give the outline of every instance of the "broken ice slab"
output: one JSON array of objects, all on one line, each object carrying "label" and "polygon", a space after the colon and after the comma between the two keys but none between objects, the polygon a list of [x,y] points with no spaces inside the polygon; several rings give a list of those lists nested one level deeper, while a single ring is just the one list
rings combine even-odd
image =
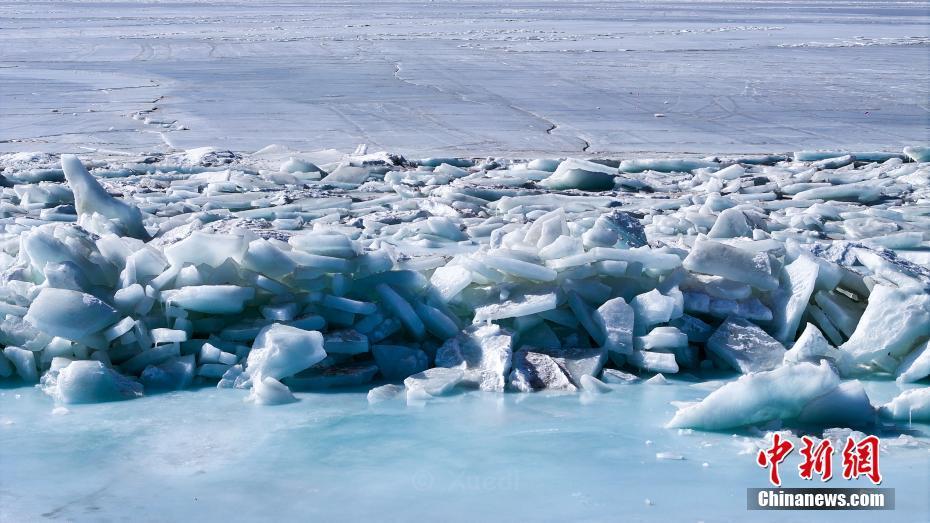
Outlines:
[{"label": "broken ice slab", "polygon": [[[255,340],[251,350],[248,355],[247,368],[248,373],[254,378],[267,377],[278,379],[291,376],[321,361],[327,356],[323,347],[324,341],[323,335],[315,331],[308,331],[279,324],[274,324],[266,327],[261,330]],[[271,384],[272,389],[277,386]]]},{"label": "broken ice slab", "polygon": [[435,367],[410,376],[403,381],[407,392],[408,399],[427,399],[430,397],[442,395],[452,390],[464,377],[464,372],[460,369],[456,369],[439,367]]},{"label": "broken ice slab", "polygon": [[72,340],[79,340],[100,331],[117,320],[118,314],[112,307],[94,296],[69,289],[43,288],[32,302],[24,319],[41,331],[51,336],[56,336]]},{"label": "broken ice slab", "polygon": [[748,284],[761,290],[773,290],[778,287],[778,282],[772,274],[771,263],[767,253],[761,252],[756,253],[711,240],[704,239],[697,241],[688,255],[682,263],[683,267],[691,271],[723,277]]},{"label": "broken ice slab", "polygon": [[697,428],[709,430],[720,430],[765,423],[774,420],[789,420],[797,417],[810,402],[839,387],[840,379],[827,362],[819,364],[803,363],[783,366],[773,370],[748,374],[715,390],[700,402],[680,408],[667,426],[673,428]]},{"label": "broken ice slab", "polygon": [[883,285],[876,285],[869,296],[867,306],[851,337],[838,348],[850,354],[858,364],[873,366],[892,373],[899,363],[909,352],[915,348],[919,339],[930,335],[930,293],[918,288],[899,289]]},{"label": "broken ice slab", "polygon": [[43,391],[62,403],[90,403],[130,399],[141,397],[143,392],[143,386],[139,383],[116,372],[99,361],[84,360],[71,362],[64,367],[46,374],[43,378],[42,387]]},{"label": "broken ice slab", "polygon": [[512,335],[495,324],[469,326],[455,337],[448,340],[437,350],[435,361],[437,367],[457,368],[464,372],[462,383],[487,391],[503,391],[506,377],[510,371],[512,355]]},{"label": "broken ice slab", "polygon": [[508,384],[511,389],[522,392],[532,392],[542,390],[575,392],[577,388],[571,381],[567,371],[548,355],[522,348],[513,355],[513,368],[510,374]]},{"label": "broken ice slab", "polygon": [[555,309],[557,304],[557,298],[555,292],[535,294],[529,293],[515,296],[500,303],[492,303],[475,308],[474,321],[480,322],[515,317],[526,316],[550,310]]},{"label": "broken ice slab", "polygon": [[735,370],[744,373],[764,371],[773,369],[781,364],[784,358],[786,350],[780,343],[755,324],[742,318],[734,317],[728,317],[707,342],[707,350],[719,357]]},{"label": "broken ice slab", "polygon": [[255,297],[255,289],[251,287],[244,287],[233,285],[198,285],[163,291],[161,295],[161,300],[168,305],[174,305],[192,311],[211,314],[234,314],[242,312],[246,302]]},{"label": "broken ice slab", "polygon": [[930,422],[930,387],[923,387],[905,390],[889,402],[883,405],[879,409],[879,414],[883,417],[890,419],[902,421],[910,423],[915,422]]}]

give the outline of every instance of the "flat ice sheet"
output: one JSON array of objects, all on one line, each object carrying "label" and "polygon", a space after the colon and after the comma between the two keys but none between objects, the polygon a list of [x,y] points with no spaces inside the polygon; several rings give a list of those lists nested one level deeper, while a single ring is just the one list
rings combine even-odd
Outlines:
[{"label": "flat ice sheet", "polygon": [[30,3],[0,1],[0,151],[84,152],[89,148],[132,151],[217,145],[248,152],[275,142],[303,150],[334,148],[351,151],[359,143],[408,155],[453,154],[459,156],[635,152],[688,153],[778,152],[813,148],[870,149],[929,141],[927,100],[930,95],[930,10],[926,1],[635,1],[401,2],[337,1],[311,6],[290,2],[230,1],[203,4],[154,2]]},{"label": "flat ice sheet", "polygon": [[[149,396],[129,402],[68,406],[68,414],[53,414],[53,401],[35,388],[0,389],[0,521],[70,520],[199,521],[262,520],[272,515],[280,520],[357,521],[385,516],[400,521],[434,519],[449,521],[497,520],[505,513],[530,521],[682,521],[733,521],[746,517],[746,488],[768,486],[768,471],[755,465],[758,437],[741,434],[680,431],[662,427],[674,414],[673,400],[694,401],[708,392],[672,378],[670,385],[620,385],[612,392],[595,396],[577,395],[460,393],[409,408],[401,398],[369,406],[364,390],[321,394],[297,393],[298,403],[264,408],[241,401],[247,391],[207,389]],[[896,445],[898,435],[882,434],[882,486],[896,489],[896,511],[881,513],[883,521],[918,522],[930,511],[926,494],[930,488],[930,425],[914,424],[903,429],[919,437],[908,447]],[[817,512],[816,521],[872,522],[874,512]],[[781,466],[784,487],[817,486],[797,478],[798,450]],[[865,382],[870,398],[883,403],[897,392],[893,383]],[[866,480],[844,481],[837,454],[829,487],[873,486]],[[784,512],[753,512],[753,521],[786,521]],[[657,453],[684,456],[684,460],[657,459]]]}]

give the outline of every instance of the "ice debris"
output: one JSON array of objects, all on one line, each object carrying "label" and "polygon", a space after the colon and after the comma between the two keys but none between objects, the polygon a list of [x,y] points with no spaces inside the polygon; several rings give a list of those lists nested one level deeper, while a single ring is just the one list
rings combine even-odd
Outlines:
[{"label": "ice debris", "polygon": [[[661,383],[676,374],[719,381],[721,371],[744,375],[677,414],[672,424],[715,429],[778,422],[868,424],[873,410],[863,387],[851,378],[892,377],[926,391],[930,330],[930,167],[924,146],[898,152],[802,151],[788,157],[627,160],[598,159],[474,160],[455,158],[408,159],[387,153],[276,154],[273,148],[251,155],[206,148],[165,155],[75,157],[0,155],[0,378],[37,383],[61,402],[123,399],[205,383],[249,390],[248,399],[263,404],[294,401],[293,391],[362,386],[378,379],[396,383],[371,390],[372,402],[397,394],[400,380],[409,400],[418,401],[467,387],[491,391],[600,391],[619,383]],[[922,392],[907,392],[879,411],[892,420],[920,417]]]}]

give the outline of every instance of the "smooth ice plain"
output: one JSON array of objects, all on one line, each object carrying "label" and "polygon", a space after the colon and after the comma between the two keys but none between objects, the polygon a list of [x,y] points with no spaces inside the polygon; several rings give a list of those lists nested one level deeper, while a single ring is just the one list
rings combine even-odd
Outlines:
[{"label": "smooth ice plain", "polygon": [[[694,187],[672,190],[700,170],[705,193],[760,177],[729,192],[744,205],[767,205],[752,195],[792,187],[778,201],[825,200],[793,218],[774,206],[765,210],[795,228],[871,244],[856,255],[884,285],[927,279],[926,205],[928,164],[898,164],[902,146],[930,144],[930,5],[926,2],[777,2],[763,1],[535,2],[329,2],[308,7],[289,2],[0,2],[0,153],[49,152],[57,156],[4,156],[3,173],[13,179],[39,171],[20,194],[3,188],[4,251],[40,223],[78,220],[66,194],[38,180],[62,166],[57,153],[77,153],[106,189],[150,211],[162,205],[261,216],[264,209],[304,198],[334,201],[362,217],[367,201],[388,217],[413,222],[391,192],[363,194],[356,186],[322,194],[282,189],[307,161],[335,166],[360,144],[408,157],[591,158],[692,158],[669,174],[637,174],[636,164],[609,174],[586,189],[616,188],[624,209],[654,217],[647,232],[671,245],[682,228],[714,225],[723,243],[756,228],[753,213],[688,214]],[[457,388],[427,401],[407,401],[404,394],[373,403],[366,387],[294,393],[298,402],[272,406],[255,405],[292,399],[278,389],[217,389],[205,374],[193,388],[109,403],[71,404],[10,379],[0,389],[0,521],[72,520],[207,521],[282,519],[500,520],[671,521],[876,521],[872,512],[745,512],[745,488],[766,486],[767,471],[755,466],[755,453],[778,424],[710,431],[668,428],[683,402],[697,402],[737,373],[683,369],[663,382],[612,384],[610,392],[494,393]],[[883,438],[883,487],[896,488],[897,510],[878,513],[886,521],[918,522],[930,515],[930,424],[907,420],[906,413],[870,428]],[[501,160],[498,173],[468,175],[466,193],[535,197],[549,189],[580,197],[579,223],[601,204],[571,175],[560,179]],[[704,164],[697,157],[818,151],[892,151],[888,157],[841,159],[811,154],[800,164],[786,156],[775,166]],[[840,293],[807,291],[813,315],[801,321],[854,329],[862,311]],[[125,236],[145,236],[132,209],[100,198],[88,227],[117,223]],[[905,390],[926,389],[928,380],[897,385],[888,374],[861,380],[872,406],[884,405]],[[263,181],[253,187],[238,174],[221,179],[225,161],[251,170],[224,151],[252,153],[272,144],[261,161]],[[550,271],[494,256],[477,259],[476,272],[549,278]],[[784,359],[828,358],[849,332],[805,335],[805,350]],[[670,355],[663,343],[685,352],[667,326],[638,339],[637,355]],[[172,299],[189,307],[237,308],[235,288],[206,305],[174,288]],[[228,370],[232,347],[196,354],[201,368]],[[398,193],[408,198],[430,175],[408,164]],[[643,317],[668,305],[672,292],[640,299]],[[148,185],[138,173],[164,168],[175,185]],[[797,453],[782,466],[787,487],[812,486],[796,478]],[[735,298],[718,301],[746,316],[760,313],[754,302]],[[405,259],[403,267],[428,273],[438,256]],[[690,241],[649,258],[653,264],[688,253]],[[713,293],[736,296],[751,286],[724,280]],[[690,314],[709,313],[692,279]],[[1,303],[1,315],[22,316],[29,303]],[[462,232],[434,219],[435,236],[448,239]],[[770,283],[751,274],[727,274],[752,281],[754,296]],[[625,273],[627,262],[607,259],[598,270]],[[809,166],[820,177],[786,185],[786,174],[802,176]],[[289,231],[298,220],[281,212],[273,226]],[[117,323],[106,331],[122,341],[135,334]],[[899,259],[878,259],[870,249],[897,249]],[[447,196],[422,203],[436,217]],[[870,482],[834,479],[828,486],[871,486]],[[910,370],[925,376],[928,348]],[[874,336],[854,347],[870,360]],[[465,175],[448,166],[436,170],[451,181]],[[911,200],[889,211],[883,204],[904,194]],[[312,205],[295,214],[326,220]],[[177,225],[170,212],[158,216],[166,230]],[[382,289],[372,300],[388,303],[395,296]],[[413,249],[417,235],[390,248]],[[162,328],[163,344],[182,331]],[[665,359],[636,362],[645,367],[670,364]],[[457,286],[454,265],[442,283]],[[694,271],[727,272],[719,265]],[[660,195],[637,191],[645,183]],[[58,281],[74,277],[65,266]],[[371,306],[340,301],[343,308]],[[13,258],[0,253],[5,270]],[[287,315],[286,305],[269,313]]]},{"label": "smooth ice plain", "polygon": [[301,150],[334,148],[351,152],[360,142],[374,149],[424,156],[543,155],[628,153],[770,153],[815,148],[875,149],[928,141],[928,2],[621,1],[617,2],[536,0],[512,2],[328,2],[308,7],[288,2],[156,2],[2,3],[0,13],[0,151],[46,150],[76,152],[90,148],[127,150],[213,146],[251,152],[274,142]]}]

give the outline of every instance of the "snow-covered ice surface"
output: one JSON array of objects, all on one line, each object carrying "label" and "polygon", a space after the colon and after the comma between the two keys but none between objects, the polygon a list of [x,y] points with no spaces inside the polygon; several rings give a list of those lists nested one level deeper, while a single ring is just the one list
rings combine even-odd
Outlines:
[{"label": "snow-covered ice surface", "polygon": [[1,2],[0,12],[0,151],[46,150],[78,152],[85,148],[128,150],[218,145],[235,150],[255,150],[268,144],[350,150],[360,143],[404,154],[504,155],[632,152],[697,153],[773,152],[812,148],[874,149],[891,144],[927,143],[930,10],[926,1],[633,1],[613,2],[560,0],[440,2],[333,1],[307,6],[292,2],[236,1],[189,3],[143,2]]},{"label": "snow-covered ice surface", "polygon": [[[26,389],[0,390],[0,518],[4,521],[68,520],[205,521],[299,519],[350,521],[385,518],[406,522],[440,517],[445,521],[501,520],[505,513],[536,521],[693,521],[724,522],[747,518],[745,488],[767,486],[767,471],[755,466],[755,454],[765,439],[759,434],[706,433],[663,429],[664,420],[675,412],[669,401],[700,399],[705,391],[674,380],[670,386],[616,385],[614,392],[583,398],[577,395],[491,395],[477,391],[441,398],[422,407],[409,407],[401,396],[369,406],[363,390],[324,394],[296,393],[301,402],[268,408],[242,402],[245,391],[205,389],[152,396],[129,402],[71,406],[56,410],[40,392]],[[896,510],[882,513],[882,521],[922,522],[930,508],[926,494],[930,488],[930,442],[891,432],[883,435],[882,486],[896,490]],[[820,512],[815,521],[874,522],[875,512]],[[753,512],[751,521],[799,521],[810,517],[806,512]],[[797,477],[798,451],[781,466],[785,487],[811,486]],[[897,392],[891,383],[870,383],[869,394],[882,402]],[[848,481],[834,478],[827,486],[871,486],[867,479]],[[926,434],[930,425],[913,424],[911,431]],[[660,459],[659,453],[682,456],[684,460]]]}]

